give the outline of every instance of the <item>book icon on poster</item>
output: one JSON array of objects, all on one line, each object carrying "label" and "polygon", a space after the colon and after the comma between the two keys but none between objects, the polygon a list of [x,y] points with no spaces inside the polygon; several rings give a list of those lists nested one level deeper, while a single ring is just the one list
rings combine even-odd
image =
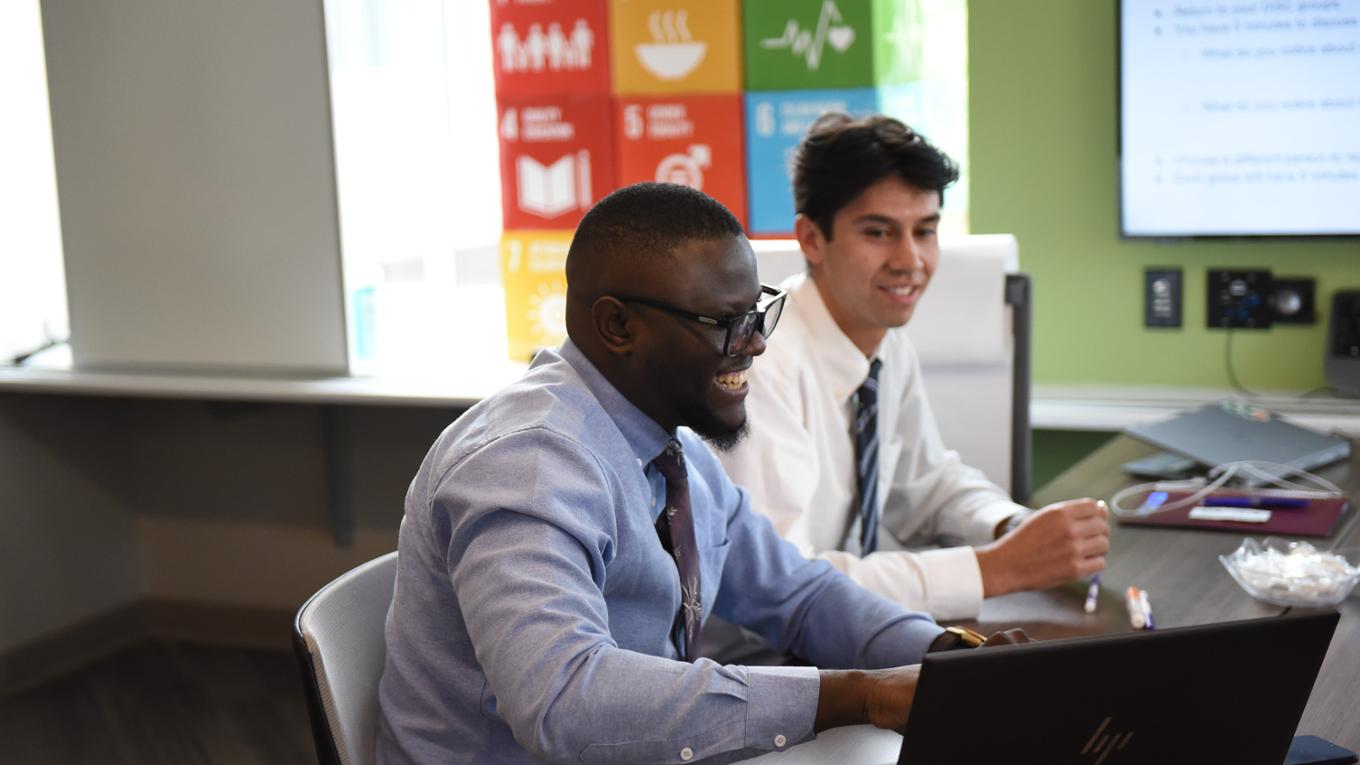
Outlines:
[{"label": "book icon on poster", "polygon": [[521,156],[517,160],[516,168],[517,172],[518,206],[522,211],[544,217],[554,217],[578,208],[585,209],[591,201],[590,159],[588,151],[582,150],[573,154],[564,155],[549,165],[545,165],[530,157]]}]

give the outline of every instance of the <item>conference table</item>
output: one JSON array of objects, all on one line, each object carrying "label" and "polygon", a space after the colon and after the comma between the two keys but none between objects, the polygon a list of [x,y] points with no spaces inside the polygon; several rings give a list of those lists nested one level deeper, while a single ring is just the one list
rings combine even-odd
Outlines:
[{"label": "conference table", "polygon": [[[1111,545],[1096,612],[1088,615],[1083,608],[1087,587],[1081,581],[1047,591],[1022,593],[987,599],[977,620],[956,622],[987,633],[1019,625],[1038,640],[1065,638],[1133,631],[1122,594],[1128,586],[1137,586],[1148,591],[1158,629],[1279,615],[1286,609],[1251,598],[1230,576],[1217,559],[1234,551],[1246,536],[1265,538],[1262,534],[1124,525],[1111,518]],[[1296,733],[1320,736],[1350,750],[1360,751],[1360,591],[1359,587],[1340,607],[1341,618]],[[1119,436],[1082,460],[1038,492],[1029,504],[1036,507],[1059,500],[1086,496],[1106,499],[1136,481],[1120,471],[1121,464],[1153,453],[1156,449],[1126,436]],[[894,733],[861,726],[830,731],[799,746],[751,760],[762,765],[809,765],[826,762],[877,764],[895,763],[902,738]],[[1308,540],[1320,549],[1360,548],[1360,451],[1358,447],[1347,461],[1316,471],[1346,492],[1354,507],[1340,519],[1331,538]],[[1243,668],[1244,672],[1270,672],[1270,656],[1263,656],[1258,664]]]}]

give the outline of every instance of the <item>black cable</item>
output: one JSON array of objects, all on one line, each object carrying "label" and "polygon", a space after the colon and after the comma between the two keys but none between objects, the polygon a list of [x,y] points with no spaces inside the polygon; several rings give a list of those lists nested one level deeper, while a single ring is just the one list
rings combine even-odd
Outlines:
[{"label": "black cable", "polygon": [[1225,366],[1230,383],[1233,389],[1238,393],[1248,398],[1260,398],[1261,394],[1251,391],[1241,384],[1238,378],[1233,361],[1232,348],[1233,330],[1230,326],[1226,328],[1225,349]]},{"label": "black cable", "polygon": [[10,359],[7,363],[13,366],[20,366],[27,362],[30,358],[42,352],[58,346],[67,343],[68,339],[49,339],[37,347],[25,352],[19,354]]}]

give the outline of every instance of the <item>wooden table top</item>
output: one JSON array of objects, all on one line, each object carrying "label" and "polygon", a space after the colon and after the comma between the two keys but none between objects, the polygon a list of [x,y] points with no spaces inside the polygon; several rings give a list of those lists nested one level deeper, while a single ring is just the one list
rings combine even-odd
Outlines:
[{"label": "wooden table top", "polygon": [[[1120,525],[1112,518],[1111,546],[1096,614],[1086,615],[1083,610],[1086,588],[1081,582],[1048,591],[1022,593],[986,600],[977,622],[962,622],[985,633],[1019,625],[1036,638],[1045,639],[1131,631],[1122,592],[1131,584],[1147,590],[1159,628],[1279,615],[1286,609],[1255,600],[1240,588],[1216,558],[1236,550],[1246,534]],[[1341,619],[1297,732],[1320,736],[1348,749],[1360,751],[1360,591],[1360,587],[1341,605]],[[1153,453],[1156,449],[1121,435],[1054,480],[1031,500],[1034,507],[1064,499],[1086,496],[1108,499],[1117,491],[1138,481],[1120,472],[1122,463]],[[1358,448],[1349,460],[1317,472],[1343,489],[1353,505],[1330,539],[1309,540],[1321,548],[1360,547],[1360,452]],[[1243,672],[1269,672],[1269,656]]]}]

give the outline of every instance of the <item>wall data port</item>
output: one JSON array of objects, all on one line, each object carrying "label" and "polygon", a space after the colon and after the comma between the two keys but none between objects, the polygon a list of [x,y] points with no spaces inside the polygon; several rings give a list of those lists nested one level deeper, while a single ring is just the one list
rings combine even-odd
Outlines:
[{"label": "wall data port", "polygon": [[1209,270],[1206,282],[1207,325],[1211,328],[1269,329],[1272,323],[1272,311],[1269,299],[1272,293],[1272,280],[1270,270]]}]

